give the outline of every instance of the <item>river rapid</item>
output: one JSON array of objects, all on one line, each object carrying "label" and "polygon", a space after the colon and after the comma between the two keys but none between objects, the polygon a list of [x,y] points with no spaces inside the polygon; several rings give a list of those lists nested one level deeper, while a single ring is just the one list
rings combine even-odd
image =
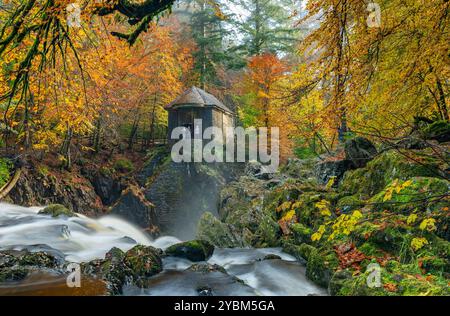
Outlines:
[{"label": "river rapid", "polygon": [[[143,289],[124,285],[123,295],[149,295],[192,296],[199,295],[199,288],[205,288],[205,295],[243,296],[248,295],[326,295],[326,291],[314,284],[305,277],[305,268],[293,257],[283,252],[278,248],[250,249],[224,249],[216,248],[213,255],[206,263],[219,265],[226,269],[227,274],[216,271],[204,273],[187,269],[194,264],[186,259],[166,256],[163,260],[163,272],[150,278],[148,288]],[[105,254],[113,247],[126,251],[138,244],[164,249],[179,242],[177,238],[169,236],[152,239],[140,229],[120,218],[109,216],[93,219],[85,216],[52,218],[51,216],[37,214],[43,207],[23,207],[0,203],[0,250],[11,250],[46,251],[69,262],[80,263],[104,258]],[[56,282],[52,279],[32,276],[19,283],[11,284],[0,284],[0,294],[28,294],[27,289],[35,294],[49,286],[46,282]],[[262,260],[269,254],[277,255],[282,259]],[[244,282],[236,282],[237,278]]]}]

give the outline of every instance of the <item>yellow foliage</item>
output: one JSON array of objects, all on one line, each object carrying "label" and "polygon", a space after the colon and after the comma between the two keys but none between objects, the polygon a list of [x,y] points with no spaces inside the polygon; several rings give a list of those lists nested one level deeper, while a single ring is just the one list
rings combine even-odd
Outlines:
[{"label": "yellow foliage", "polygon": [[411,242],[411,246],[414,251],[416,251],[422,248],[423,248],[424,245],[428,244],[428,243],[427,239],[423,238],[413,238]]},{"label": "yellow foliage", "polygon": [[331,212],[329,208],[330,207],[330,203],[329,202],[325,200],[318,201],[320,202],[315,203],[315,207],[319,209],[321,215],[323,216],[327,216],[327,217],[331,216]]},{"label": "yellow foliage", "polygon": [[426,230],[431,232],[432,231],[436,230],[436,225],[435,227],[436,221],[434,218],[429,218],[424,220],[423,220],[419,227],[422,230]]},{"label": "yellow foliage", "polygon": [[410,214],[407,220],[407,224],[410,225],[416,222],[417,218],[418,218],[417,214],[413,214],[415,213],[411,214]]}]

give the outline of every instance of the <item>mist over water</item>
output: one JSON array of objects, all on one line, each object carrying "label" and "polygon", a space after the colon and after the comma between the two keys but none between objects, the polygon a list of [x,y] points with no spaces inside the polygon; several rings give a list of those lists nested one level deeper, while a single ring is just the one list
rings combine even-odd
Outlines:
[{"label": "mist over water", "polygon": [[[316,286],[305,277],[304,268],[292,257],[282,252],[277,247],[267,249],[215,249],[214,253],[207,263],[220,265],[226,269],[227,274],[217,271],[206,273],[188,270],[194,263],[184,259],[172,257],[163,258],[164,271],[150,279],[150,286],[146,289],[139,289],[131,286],[125,286],[123,295],[198,295],[198,289],[206,287],[215,295],[293,295],[326,294],[324,290]],[[39,251],[44,250],[62,257],[69,262],[86,262],[96,259],[102,259],[111,248],[116,247],[126,251],[138,244],[164,249],[181,241],[171,235],[153,239],[132,224],[113,216],[107,216],[97,219],[92,219],[82,215],[70,218],[64,217],[52,218],[51,216],[38,214],[40,207],[23,207],[0,203],[0,250],[20,250]],[[262,260],[268,254],[276,254],[282,259]],[[45,282],[40,281],[39,287],[46,287]],[[236,276],[246,283],[236,282]],[[29,284],[35,287],[39,285]]]}]

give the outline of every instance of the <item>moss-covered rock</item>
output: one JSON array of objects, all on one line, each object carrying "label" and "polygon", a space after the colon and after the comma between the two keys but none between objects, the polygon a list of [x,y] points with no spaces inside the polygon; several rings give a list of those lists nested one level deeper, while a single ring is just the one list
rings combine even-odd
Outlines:
[{"label": "moss-covered rock", "polygon": [[130,271],[129,277],[131,276],[136,285],[140,286],[144,286],[146,278],[150,277],[162,271],[161,251],[155,248],[141,245],[138,245],[126,252],[123,258],[123,263],[126,268]]},{"label": "moss-covered rock", "polygon": [[22,267],[17,266],[6,269],[0,269],[0,283],[5,282],[11,282],[18,281],[22,280],[26,278],[30,272],[30,269],[27,267]]},{"label": "moss-covered rock", "polygon": [[53,217],[63,216],[70,217],[76,217],[77,215],[64,206],[59,204],[53,204],[46,207],[37,214],[46,215],[50,215]]},{"label": "moss-covered rock", "polygon": [[36,252],[22,251],[8,250],[0,252],[0,282],[19,281],[25,278],[32,272],[38,270],[54,270],[55,272],[59,271],[60,263],[58,259],[52,255],[45,252]]},{"label": "moss-covered rock", "polygon": [[131,249],[125,253],[117,248],[113,248],[105,255],[105,259],[95,260],[88,263],[82,264],[82,272],[92,277],[100,278],[106,282],[109,294],[117,295],[122,293],[122,287],[126,282],[141,287],[145,287],[147,283],[148,278],[162,271],[162,263],[161,259],[162,251],[156,248],[139,245]]},{"label": "moss-covered rock", "polygon": [[328,286],[328,288],[330,295],[334,296],[338,296],[342,295],[341,291],[343,287],[345,287],[347,283],[351,281],[352,277],[352,273],[348,270],[347,269],[343,270],[340,270],[335,272],[332,277]]},{"label": "moss-covered rock", "polygon": [[231,225],[222,222],[209,212],[207,212],[202,215],[198,224],[197,234],[197,238],[208,242],[217,247],[223,248],[244,247],[250,246],[233,228]]},{"label": "moss-covered rock", "polygon": [[170,256],[172,256],[184,258],[194,262],[202,261],[206,261],[210,257],[211,257],[214,251],[214,246],[209,243],[209,242],[201,240],[195,240],[191,241],[185,242],[173,245],[166,249],[165,253]]},{"label": "moss-covered rock", "polygon": [[448,202],[443,199],[439,199],[440,196],[444,197],[450,190],[450,181],[432,177],[415,177],[410,179],[413,183],[411,185],[403,189],[398,193],[394,191],[392,195],[392,198],[385,202],[383,200],[386,194],[387,187],[385,188],[379,193],[370,199],[369,202],[373,206],[374,210],[381,210],[394,208],[397,212],[400,211],[410,210],[414,208],[422,206],[425,202],[427,210],[432,211],[440,210],[448,206]]},{"label": "moss-covered rock", "polygon": [[312,229],[300,223],[296,223],[292,225],[291,224],[290,228],[293,234],[293,237],[296,244],[300,244],[310,242],[311,240],[311,236],[313,232]]},{"label": "moss-covered rock", "polygon": [[361,198],[368,198],[382,191],[393,179],[406,180],[415,177],[435,177],[441,173],[439,166],[440,162],[436,159],[431,157],[424,151],[410,151],[405,155],[395,150],[390,150],[380,155],[369,163],[363,168],[347,172],[344,177],[340,189],[350,195],[358,194],[357,196]]},{"label": "moss-covered rock", "polygon": [[199,272],[205,274],[212,272],[220,272],[226,274],[227,274],[226,270],[222,266],[215,264],[194,264],[187,268],[186,271]]},{"label": "moss-covered rock", "polygon": [[310,252],[308,256],[308,260],[306,270],[306,276],[311,280],[320,286],[327,287],[330,281],[335,269],[338,265],[338,261],[336,255],[332,252],[328,252],[322,253],[317,249],[315,249]]},{"label": "moss-covered rock", "polygon": [[348,213],[357,209],[359,209],[365,205],[364,201],[362,201],[359,197],[351,195],[352,196],[347,196],[343,197],[338,201],[336,205],[336,209],[343,213]]}]

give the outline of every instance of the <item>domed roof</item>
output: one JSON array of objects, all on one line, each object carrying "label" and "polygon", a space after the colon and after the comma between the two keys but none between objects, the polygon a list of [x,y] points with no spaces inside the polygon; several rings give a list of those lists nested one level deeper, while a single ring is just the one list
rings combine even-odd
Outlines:
[{"label": "domed roof", "polygon": [[165,107],[166,110],[169,110],[182,107],[190,107],[188,106],[197,107],[216,107],[228,113],[234,113],[214,96],[201,89],[194,86],[185,91],[178,97],[172,102]]}]

